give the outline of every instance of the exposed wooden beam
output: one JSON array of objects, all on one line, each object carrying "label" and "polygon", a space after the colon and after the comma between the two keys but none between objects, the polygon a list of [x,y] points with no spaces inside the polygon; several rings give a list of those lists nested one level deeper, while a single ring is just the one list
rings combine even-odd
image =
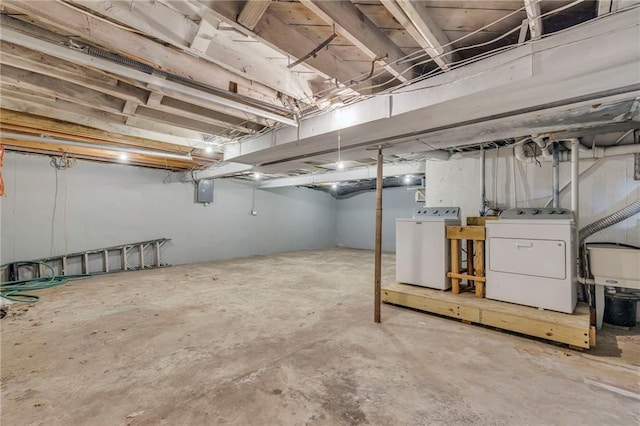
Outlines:
[{"label": "exposed wooden beam", "polygon": [[[13,86],[20,88],[21,94],[17,96],[11,93],[3,92],[8,97],[26,101],[22,88],[42,93],[56,99],[44,100],[40,101],[41,104],[47,105],[81,113],[85,111],[91,116],[99,113],[91,111],[100,111],[100,118],[119,123],[123,120],[116,115],[106,113],[124,114],[126,105],[124,101],[62,81],[8,66],[4,66],[0,81],[2,87]],[[134,118],[144,118],[158,123],[140,126],[150,130],[167,132],[176,136],[190,136],[180,129],[189,129],[208,134],[216,135],[225,133],[226,127],[212,124],[153,109],[160,105],[163,96],[156,93],[151,93],[146,103],[152,108],[137,106]],[[147,121],[130,120],[133,114],[124,122],[129,125],[139,125]],[[76,105],[82,105],[81,109]]]},{"label": "exposed wooden beam", "polygon": [[223,134],[226,129],[222,127],[214,125],[198,120],[184,117],[167,112],[143,106],[139,106],[134,117],[140,117],[182,128],[194,130],[208,134],[214,135]]},{"label": "exposed wooden beam", "polygon": [[83,65],[89,66],[113,73],[131,80],[137,80],[147,85],[161,88],[166,92],[177,93],[216,105],[222,105],[242,112],[267,118],[290,125],[296,125],[295,120],[277,113],[216,94],[209,90],[183,82],[178,82],[153,75],[113,62],[109,60],[91,56],[74,50],[32,37],[21,32],[8,28],[3,28],[0,37],[4,40],[37,51],[45,51],[49,54],[58,58],[75,62]]},{"label": "exposed wooden beam", "polygon": [[215,87],[226,92],[231,81],[237,83],[239,94],[251,98],[278,105],[277,91],[226,70],[208,61],[160,44],[151,39],[111,24],[102,19],[95,18],[69,7],[61,2],[51,1],[35,2],[27,0],[3,0],[3,6],[7,9],[25,14],[35,21],[56,28],[59,32],[80,37],[89,42],[143,62],[168,72]]},{"label": "exposed wooden beam", "polygon": [[[204,1],[200,3],[209,10],[219,19],[239,30],[250,34],[258,40],[280,51],[293,57],[292,61],[302,57],[315,48],[317,44],[307,38],[299,32],[285,23],[276,16],[267,11],[251,33],[235,21],[236,12],[232,4],[228,2],[210,1]],[[363,73],[329,51],[324,50],[315,57],[310,58],[305,61],[305,65],[311,67],[327,78],[335,78],[339,83],[352,84],[352,80],[356,79]],[[358,87],[354,85],[353,90],[358,91]]]},{"label": "exposed wooden beam", "polygon": [[196,132],[188,131],[189,135],[174,135],[165,130],[177,132],[181,129],[170,129],[166,125],[162,130],[159,122],[154,126],[144,126],[149,128],[126,126],[125,121],[125,116],[120,116],[79,106],[70,102],[61,100],[45,102],[41,100],[28,98],[23,95],[13,96],[12,92],[2,91],[0,105],[6,109],[33,114],[59,120],[65,121],[119,134],[155,140],[178,145],[194,146],[202,142],[202,136]]},{"label": "exposed wooden beam", "polygon": [[45,133],[55,137],[74,139],[81,141],[112,142],[124,145],[135,146],[152,149],[181,152],[185,153],[190,152],[192,148],[187,146],[171,143],[161,142],[156,140],[124,135],[76,124],[25,113],[4,109],[0,110],[0,125],[3,129],[38,135]]},{"label": "exposed wooden beam", "polygon": [[376,59],[385,66],[386,70],[403,82],[411,79],[417,74],[412,70],[405,72],[409,64],[400,65],[394,62],[401,59],[405,56],[401,49],[397,46],[363,13],[350,1],[336,1],[300,0],[303,4],[330,25],[335,25],[336,31],[346,38],[360,49],[372,60]]},{"label": "exposed wooden beam", "polygon": [[189,118],[225,128],[231,130],[242,133],[247,134],[255,133],[264,127],[235,117],[226,116],[215,111],[165,96],[159,104],[153,108],[159,111],[165,111],[180,116]]},{"label": "exposed wooden beam", "polygon": [[136,110],[139,104],[131,101],[126,101],[122,111],[124,115],[134,115]]},{"label": "exposed wooden beam", "polygon": [[50,95],[82,105],[92,108],[98,108],[101,110],[116,113],[120,113],[124,107],[125,101],[78,85],[47,76],[24,70],[7,65],[3,65],[0,77],[0,84],[4,85],[12,85]]},{"label": "exposed wooden beam", "polygon": [[[146,103],[150,89],[166,95],[162,88],[152,87],[132,80],[122,81],[121,78],[64,60],[14,44],[1,41],[0,46],[0,63],[56,78],[83,86],[127,101],[123,110],[124,114],[129,115],[134,114],[136,105]],[[239,130],[234,124],[248,121],[259,123],[263,126],[267,124],[263,119],[229,108],[207,102],[203,102],[193,98],[174,93],[175,96],[182,100],[185,104],[192,103],[209,110],[210,115],[217,115],[219,120],[226,120],[233,124],[229,125],[230,129]],[[3,24],[8,18],[3,15]],[[216,124],[222,125],[222,121]]]},{"label": "exposed wooden beam", "polygon": [[266,11],[270,4],[272,0],[248,0],[245,4],[241,12],[238,17],[238,22],[245,27],[251,30],[253,30],[260,20]]},{"label": "exposed wooden beam", "polygon": [[410,0],[381,0],[382,3],[395,18],[427,53],[441,69],[447,70],[452,59],[450,56],[443,56],[444,53],[452,50],[447,37],[437,24],[429,14],[424,4]]},{"label": "exposed wooden beam", "polygon": [[[60,155],[64,153],[71,154],[78,158],[83,159],[122,163],[119,157],[119,152],[116,145],[113,151],[94,148],[84,147],[65,146],[52,144],[45,141],[41,142],[24,141],[18,139],[2,138],[2,144],[6,146],[7,150],[45,154],[52,155]],[[191,169],[195,166],[203,165],[207,163],[172,159],[167,159],[138,154],[128,154],[128,159],[126,164],[170,169],[175,170],[187,170]]]},{"label": "exposed wooden beam", "polygon": [[[207,16],[201,17],[205,21],[200,26],[180,13],[160,3],[147,1],[140,1],[129,4],[125,2],[86,0],[73,1],[88,9],[147,34],[181,49],[198,53],[204,58],[236,74],[298,99],[305,99],[312,94],[307,81],[288,70],[284,66],[261,55],[256,55],[245,51],[251,45],[246,43],[235,43],[228,34],[223,34],[207,22]],[[196,38],[205,36],[213,42],[207,45],[204,51],[192,50],[193,43]],[[261,0],[256,3],[269,3]]]},{"label": "exposed wooden beam", "polygon": [[600,16],[608,13],[612,11],[612,0],[597,0],[597,16]]},{"label": "exposed wooden beam", "polygon": [[[161,93],[151,92],[123,82],[93,70],[9,43],[1,42],[0,63],[35,73],[40,73],[72,83],[126,100],[122,110],[123,115],[134,115],[138,106],[142,104],[153,105],[154,109],[169,112],[175,115],[201,120],[214,125],[243,133],[252,133],[258,130],[263,126],[243,126],[236,124],[245,122],[247,117],[243,116],[242,118],[226,115],[213,110],[194,105],[189,103],[168,98]],[[168,103],[179,103],[179,108],[166,107],[163,103],[166,98]],[[44,90],[50,93],[49,97],[54,96],[55,92]],[[195,114],[190,110],[197,110],[199,114]],[[53,84],[46,89],[53,89]],[[28,76],[35,78],[35,74]],[[22,91],[27,87],[23,86]]]},{"label": "exposed wooden beam", "polygon": [[524,0],[531,35],[532,40],[538,39],[542,36],[543,32],[543,28],[542,19],[540,18],[541,12],[540,4],[541,0]]}]

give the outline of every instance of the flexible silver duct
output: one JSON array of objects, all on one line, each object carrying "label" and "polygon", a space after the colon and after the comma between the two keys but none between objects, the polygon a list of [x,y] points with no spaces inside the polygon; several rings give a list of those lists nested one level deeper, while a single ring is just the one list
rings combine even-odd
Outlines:
[{"label": "flexible silver duct", "polygon": [[636,214],[640,213],[640,200],[637,200],[626,207],[610,215],[596,221],[580,229],[579,234],[580,245],[591,235],[633,216]]}]

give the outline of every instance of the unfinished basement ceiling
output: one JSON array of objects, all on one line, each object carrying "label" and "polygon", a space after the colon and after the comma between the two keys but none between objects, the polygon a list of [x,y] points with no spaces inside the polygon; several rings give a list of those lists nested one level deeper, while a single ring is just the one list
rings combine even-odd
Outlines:
[{"label": "unfinished basement ceiling", "polygon": [[[624,1],[513,1],[489,0],[274,1],[199,1],[145,0],[127,1],[63,0],[52,1],[2,0],[1,128],[6,149],[51,154],[68,153],[77,157],[105,161],[119,161],[120,150],[129,149],[129,163],[178,170],[197,169],[221,163],[225,148],[275,129],[295,128],[302,119],[330,111],[337,104],[353,104],[373,95],[389,93],[438,74],[446,73],[486,56],[609,13]],[[321,157],[278,170],[289,175],[331,169]],[[363,166],[371,163],[372,153],[363,151],[348,158]],[[416,161],[415,153],[398,151],[392,160]]]}]

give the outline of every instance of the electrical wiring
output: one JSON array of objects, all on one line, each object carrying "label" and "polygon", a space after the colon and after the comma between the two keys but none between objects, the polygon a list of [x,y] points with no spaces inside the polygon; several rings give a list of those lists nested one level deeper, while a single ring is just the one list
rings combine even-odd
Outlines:
[{"label": "electrical wiring", "polygon": [[[485,42],[467,46],[463,46],[430,58],[426,60],[415,63],[401,72],[398,76],[402,76],[418,66],[425,65],[445,56],[448,56],[461,51],[473,49],[486,46],[495,43],[520,30],[521,26],[518,26],[499,36]],[[584,2],[586,0],[576,0],[566,5],[559,7],[553,10],[540,15],[539,18],[543,19],[549,16]],[[362,91],[381,87],[388,84],[397,78],[397,75],[384,82],[363,88],[359,89]],[[424,74],[402,84],[404,85],[411,84],[428,77]],[[467,36],[463,36],[443,46],[446,47],[458,42]],[[508,49],[516,47],[517,46],[507,46],[497,49]],[[440,68],[434,69],[435,73],[439,73],[443,72]],[[472,61],[479,60],[479,58],[474,57],[464,61],[474,60]],[[533,42],[538,40],[530,40]],[[425,52],[422,56],[426,56]]]},{"label": "electrical wiring", "polygon": [[50,161],[50,165],[58,170],[65,170],[76,166],[77,162],[76,157],[67,153],[63,153],[60,157],[52,156]]},{"label": "electrical wiring", "polygon": [[[355,102],[373,96],[384,95],[435,75],[443,72],[441,69],[437,68],[429,72],[416,77],[390,89],[376,94],[357,97],[349,102]],[[495,49],[467,59],[450,63],[450,69],[454,69],[472,62],[489,57],[501,52],[513,49],[521,44],[503,46]],[[483,43],[479,43],[471,46],[465,46],[435,57],[436,58],[448,55],[460,51],[485,46],[495,42],[519,30],[522,26],[518,26],[505,34]],[[570,8],[584,2],[586,0],[577,0],[557,8],[540,15],[543,20],[554,14]],[[556,35],[575,28],[578,28],[594,20],[602,19],[602,15],[591,20],[564,29],[550,34],[544,34],[540,39],[534,40],[530,40],[529,43],[537,43],[542,39],[552,35]],[[397,77],[393,77],[381,83],[358,89],[360,90],[375,89],[386,85],[392,82]],[[638,8],[640,4],[634,4],[618,10],[618,12]],[[415,64],[403,72],[408,72],[411,68],[431,62],[434,58]],[[447,46],[458,42],[463,39],[472,35],[471,33],[455,40],[443,46]],[[506,18],[506,16],[475,31],[476,33],[485,29],[502,19]],[[419,54],[416,58],[427,55],[421,49]],[[385,71],[382,71],[374,77],[381,75]],[[621,30],[621,28],[617,28],[611,32]],[[402,57],[397,61],[402,61]]]}]

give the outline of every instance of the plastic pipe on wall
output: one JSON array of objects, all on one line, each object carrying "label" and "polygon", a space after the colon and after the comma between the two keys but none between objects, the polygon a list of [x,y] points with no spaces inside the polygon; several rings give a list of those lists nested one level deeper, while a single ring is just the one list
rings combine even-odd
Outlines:
[{"label": "plastic pipe on wall", "polygon": [[578,271],[580,271],[579,252],[579,243],[578,245],[579,237],[579,154],[580,144],[578,139],[570,139],[571,147],[571,209],[574,213],[575,229],[575,258],[578,262]]},{"label": "plastic pipe on wall", "polygon": [[552,182],[553,204],[553,208],[559,208],[559,200],[560,196],[559,185],[559,143],[554,141],[552,144],[552,152],[553,156],[552,171]]}]

